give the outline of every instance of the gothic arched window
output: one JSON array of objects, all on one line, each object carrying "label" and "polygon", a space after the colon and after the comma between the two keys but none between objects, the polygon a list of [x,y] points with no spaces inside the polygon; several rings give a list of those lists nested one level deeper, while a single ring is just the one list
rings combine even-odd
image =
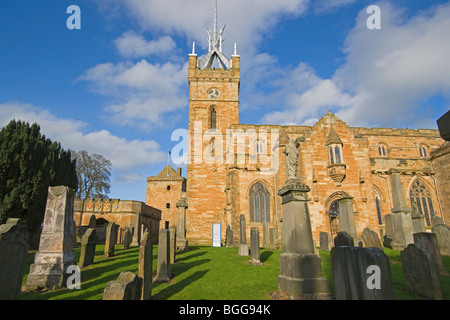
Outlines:
[{"label": "gothic arched window", "polygon": [[375,199],[377,214],[379,226],[380,225],[384,224],[382,223],[381,208],[381,200],[379,195],[375,190]]},{"label": "gothic arched window", "polygon": [[418,178],[413,184],[411,188],[410,193],[411,206],[413,207],[415,206],[420,214],[424,215],[426,220],[427,225],[430,226],[431,224],[431,216],[435,216],[435,213],[432,199],[430,193],[423,182]]},{"label": "gothic arched window", "polygon": [[268,190],[263,183],[259,182],[252,186],[250,193],[250,222],[270,222],[270,194]]}]

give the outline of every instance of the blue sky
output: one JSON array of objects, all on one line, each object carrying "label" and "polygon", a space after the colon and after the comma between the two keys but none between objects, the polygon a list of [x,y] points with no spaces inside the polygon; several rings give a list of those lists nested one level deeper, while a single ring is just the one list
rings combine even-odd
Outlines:
[{"label": "blue sky", "polygon": [[[207,51],[206,25],[212,29],[215,0],[34,0],[3,0],[0,9],[0,126],[4,126],[13,118],[39,123],[44,134],[54,140],[60,141],[64,148],[99,153],[110,159],[113,165],[111,198],[145,201],[146,177],[157,174],[167,163],[167,152],[179,143],[170,139],[175,129],[187,129],[188,102],[187,61],[194,40],[199,57]],[[241,61],[240,123],[254,123],[314,125],[329,109],[351,126],[411,128],[436,128],[436,120],[450,109],[450,1],[397,0],[393,1],[338,0],[218,0],[219,28],[226,23],[224,53],[230,57],[235,41]],[[368,30],[366,23],[370,15],[365,11],[372,4],[381,8],[381,30]],[[71,4],[81,8],[81,30],[69,30],[65,23],[70,16],[66,11]]]}]

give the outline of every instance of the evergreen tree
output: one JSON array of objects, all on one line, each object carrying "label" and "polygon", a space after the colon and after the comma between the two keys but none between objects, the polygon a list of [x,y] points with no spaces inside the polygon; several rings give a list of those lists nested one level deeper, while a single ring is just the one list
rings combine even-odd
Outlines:
[{"label": "evergreen tree", "polygon": [[49,186],[65,185],[73,189],[77,189],[76,162],[71,157],[70,151],[65,151],[58,142],[53,142],[40,133],[40,127],[36,123],[31,126],[27,123],[14,120],[0,130],[0,223],[5,223],[8,218],[22,218],[30,232],[39,230],[45,213],[45,207]]}]

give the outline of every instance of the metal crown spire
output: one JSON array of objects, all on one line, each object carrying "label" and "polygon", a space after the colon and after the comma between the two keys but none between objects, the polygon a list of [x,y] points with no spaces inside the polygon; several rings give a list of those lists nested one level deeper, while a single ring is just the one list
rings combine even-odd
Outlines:
[{"label": "metal crown spire", "polygon": [[225,25],[220,31],[219,37],[217,31],[218,17],[217,19],[218,13],[218,9],[217,0],[215,0],[214,25],[213,35],[207,27],[208,36],[209,34],[208,42],[209,44],[208,53],[200,59],[198,63],[200,68],[212,68],[213,63],[216,58],[219,64],[222,68],[227,69],[231,68],[231,62],[222,52],[222,44],[223,40],[222,36],[225,29]]}]

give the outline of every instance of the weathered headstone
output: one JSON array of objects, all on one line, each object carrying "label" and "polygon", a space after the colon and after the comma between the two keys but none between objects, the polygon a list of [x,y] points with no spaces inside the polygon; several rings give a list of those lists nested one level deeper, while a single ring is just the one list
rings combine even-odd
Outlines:
[{"label": "weathered headstone", "polygon": [[177,238],[176,232],[176,228],[175,226],[171,226],[169,229],[170,243],[170,263],[173,264],[175,263],[176,255],[176,250],[177,246],[176,245],[176,236]]},{"label": "weathered headstone", "polygon": [[277,247],[277,241],[276,228],[269,228],[269,243],[268,248],[271,249],[276,249]]},{"label": "weathered headstone", "polygon": [[98,241],[96,231],[94,228],[88,228],[81,240],[81,250],[80,254],[79,267],[83,268],[94,263],[95,253],[96,246]]},{"label": "weathered headstone", "polygon": [[96,217],[95,215],[91,215],[90,219],[89,220],[88,227],[91,228],[96,228]]},{"label": "weathered headstone", "polygon": [[67,278],[71,275],[67,273],[67,268],[71,265],[76,265],[75,260],[75,255],[73,249],[73,214],[74,198],[75,192],[66,186],[48,187],[48,195],[42,231],[40,241],[39,250],[35,255],[34,263],[30,267],[30,272],[27,279],[26,290],[35,290],[40,288],[53,289],[57,289],[66,286]]},{"label": "weathered headstone", "polygon": [[435,261],[431,253],[428,251],[413,244],[409,244],[405,250],[401,251],[401,257],[406,290],[412,292],[429,299],[440,300],[442,299],[442,295],[439,280],[439,271]]},{"label": "weathered headstone", "polygon": [[141,221],[140,214],[138,211],[135,216],[134,229],[131,246],[133,247],[138,246],[140,245],[141,229]]},{"label": "weathered headstone", "polygon": [[125,227],[125,228],[123,240],[123,249],[125,250],[129,249],[132,241],[133,232],[133,228],[132,226],[129,226]]},{"label": "weathered headstone", "polygon": [[157,274],[155,282],[169,282],[171,274],[170,267],[170,237],[169,230],[165,229],[160,231],[159,236],[158,253]]},{"label": "weathered headstone", "polygon": [[141,244],[139,248],[139,269],[138,274],[142,281],[142,291],[141,300],[150,300],[152,295],[152,279],[153,257],[153,247],[149,232],[147,230],[143,236],[141,240]]},{"label": "weathered headstone", "polygon": [[341,246],[332,248],[330,255],[331,259],[336,300],[394,300],[395,296],[389,260],[382,250],[373,247],[369,248],[357,247]]},{"label": "weathered headstone", "polygon": [[369,228],[365,228],[362,233],[362,237],[364,244],[365,247],[373,247],[383,250],[383,247],[377,233]]},{"label": "weathered headstone", "polygon": [[445,269],[440,251],[436,235],[437,234],[424,232],[422,233],[417,233],[413,234],[414,240],[415,245],[428,251],[432,254],[433,258],[434,259],[439,270],[440,275],[444,275],[448,276],[449,274],[447,270]]},{"label": "weathered headstone", "polygon": [[0,300],[17,300],[20,294],[24,272],[29,245],[28,244],[28,232],[26,226],[23,225],[20,219],[15,219],[9,218],[6,223],[0,226]]},{"label": "weathered headstone", "polygon": [[110,257],[114,256],[115,250],[115,246],[117,242],[118,232],[118,228],[119,226],[113,222],[110,222],[107,227],[106,233],[104,253],[106,257]]},{"label": "weathered headstone", "polygon": [[335,247],[346,246],[354,246],[354,240],[347,232],[343,231],[339,231],[334,239],[334,245]]},{"label": "weathered headstone", "polygon": [[391,176],[394,204],[394,206],[391,210],[393,214],[385,216],[386,224],[390,225],[390,227],[386,226],[386,236],[390,241],[391,247],[395,250],[403,250],[409,244],[414,243],[413,237],[414,229],[411,216],[412,209],[407,206],[404,191],[399,173],[393,173]]},{"label": "weathered headstone", "polygon": [[103,300],[140,300],[141,294],[141,282],[138,276],[133,273],[129,271],[123,271],[118,276],[117,280],[108,282],[103,294]]},{"label": "weathered headstone", "polygon": [[442,224],[444,224],[443,218],[438,216],[432,216],[431,219],[432,227]]},{"label": "weathered headstone", "polygon": [[330,251],[331,249],[331,245],[330,234],[327,232],[320,232],[320,250]]},{"label": "weathered headstone", "polygon": [[249,254],[249,249],[248,245],[246,241],[246,228],[245,215],[241,214],[240,217],[240,242],[238,250],[238,255],[241,256],[248,256]]},{"label": "weathered headstone", "polygon": [[353,197],[344,197],[338,200],[339,208],[339,230],[348,233],[352,237],[355,244],[359,242],[357,235],[355,220],[354,216]]},{"label": "weathered headstone", "polygon": [[443,255],[450,256],[450,228],[447,226],[442,224],[438,224],[440,225],[437,225],[432,228],[432,232],[436,235],[440,250],[441,255]]},{"label": "weathered headstone", "polygon": [[250,263],[256,265],[262,265],[261,261],[260,260],[260,243],[259,228],[257,227],[252,227],[251,230],[251,258]]},{"label": "weathered headstone", "polygon": [[182,251],[184,251],[188,249],[188,242],[186,238],[186,211],[188,207],[187,202],[186,204],[185,198],[181,198],[177,203],[176,205],[179,210],[178,214],[177,227],[177,231],[176,244],[177,250]]},{"label": "weathered headstone", "polygon": [[280,273],[278,277],[278,284],[281,291],[290,296],[306,299],[330,299],[327,279],[322,277],[321,264],[321,260],[319,256],[314,253],[314,248],[310,218],[309,214],[307,193],[310,189],[297,178],[287,180],[284,186],[279,190],[278,195],[282,196],[283,216],[281,233],[282,247],[283,252],[280,256]]},{"label": "weathered headstone", "polygon": [[226,237],[225,246],[228,247],[233,247],[233,230],[232,230],[230,225],[228,225],[226,231]]}]

